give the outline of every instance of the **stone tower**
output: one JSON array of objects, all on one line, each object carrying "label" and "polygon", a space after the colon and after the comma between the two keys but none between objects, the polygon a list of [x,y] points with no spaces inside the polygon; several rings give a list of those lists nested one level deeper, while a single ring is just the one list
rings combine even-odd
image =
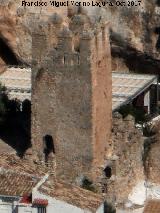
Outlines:
[{"label": "stone tower", "polygon": [[[68,181],[73,180],[77,177],[84,175],[88,176],[93,180],[97,178],[99,169],[105,167],[105,157],[110,145],[111,120],[112,108],[111,103],[112,97],[111,74],[111,63],[110,46],[108,38],[108,25],[104,24],[92,25],[86,16],[82,15],[76,15],[68,26],[64,26],[60,24],[53,30],[55,26],[51,27],[47,34],[45,30],[40,29],[33,33],[33,61],[34,61],[32,73],[32,141],[34,153],[40,161],[44,162],[55,160],[56,164],[56,175]],[[55,38],[55,42],[50,43],[50,38]]]}]

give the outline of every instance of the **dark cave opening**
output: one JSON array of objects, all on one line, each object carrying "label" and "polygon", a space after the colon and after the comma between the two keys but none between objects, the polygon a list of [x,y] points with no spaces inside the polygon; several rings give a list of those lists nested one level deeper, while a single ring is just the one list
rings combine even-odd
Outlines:
[{"label": "dark cave opening", "polygon": [[160,0],[157,0],[156,4],[158,4],[156,5],[160,7]]},{"label": "dark cave opening", "polygon": [[17,58],[15,54],[11,48],[9,46],[5,40],[5,38],[4,40],[1,36],[0,38],[0,56],[4,62],[8,65],[20,65],[21,63]]},{"label": "dark cave opening", "polygon": [[[119,58],[124,60],[125,64],[129,70],[136,73],[140,73],[157,74],[159,75],[160,64],[160,60],[153,55],[146,52],[142,52],[131,46],[118,34],[112,31],[111,32],[110,38],[111,44],[111,53],[113,58]],[[160,27],[156,27],[158,28],[155,28],[155,33],[159,34],[160,30]],[[159,41],[156,42],[159,43]]]}]

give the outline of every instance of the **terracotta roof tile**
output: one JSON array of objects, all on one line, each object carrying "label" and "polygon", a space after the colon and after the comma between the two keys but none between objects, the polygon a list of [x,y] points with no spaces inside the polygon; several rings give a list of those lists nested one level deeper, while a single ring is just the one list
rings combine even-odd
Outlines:
[{"label": "terracotta roof tile", "polygon": [[[7,195],[17,196],[21,196],[25,194],[31,193],[32,189],[36,184],[46,173],[46,169],[41,164],[40,169],[38,164],[29,161],[24,159],[20,159],[14,154],[5,153],[0,155],[0,167],[5,168],[5,169],[0,170],[0,194]],[[104,202],[102,196],[92,192],[72,185],[62,182],[58,182],[54,180],[52,175],[39,189],[39,191],[45,194],[73,205],[83,209],[87,209],[93,212]]]},{"label": "terracotta roof tile", "polygon": [[33,204],[34,205],[38,205],[47,206],[48,204],[48,200],[46,199],[34,199]]},{"label": "terracotta roof tile", "polygon": [[144,209],[144,213],[160,213],[160,200],[148,200],[146,204]]},{"label": "terracotta roof tile", "polygon": [[0,195],[15,196],[22,196],[26,194],[30,194],[32,191],[33,187],[37,186],[36,185],[40,180],[40,178],[28,174],[16,172],[11,170],[7,170],[1,167],[0,170]]},{"label": "terracotta roof tile", "polygon": [[40,192],[56,199],[64,201],[70,204],[78,207],[82,209],[90,210],[91,212],[95,212],[100,206],[104,201],[103,197],[100,195],[84,189],[62,182],[55,182],[48,180],[44,184],[43,183],[39,189]]},{"label": "terracotta roof tile", "polygon": [[41,177],[45,175],[46,173],[46,168],[41,165],[42,166],[40,166],[32,161],[32,162],[26,159],[21,159],[18,157],[17,157],[15,153],[1,153],[0,156],[0,167],[2,167],[6,169],[13,170],[19,172],[19,171],[22,172],[26,173],[31,174],[34,176],[41,176]]}]

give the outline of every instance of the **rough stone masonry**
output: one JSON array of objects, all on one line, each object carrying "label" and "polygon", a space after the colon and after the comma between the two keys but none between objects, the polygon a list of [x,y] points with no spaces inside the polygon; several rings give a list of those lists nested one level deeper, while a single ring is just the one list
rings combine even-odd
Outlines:
[{"label": "rough stone masonry", "polygon": [[111,120],[112,111],[111,102],[112,95],[111,78],[111,60],[110,47],[108,39],[108,24],[103,24],[93,25],[87,16],[83,15],[75,15],[72,19],[68,26],[63,26],[59,16],[56,14],[51,23],[46,23],[34,31],[33,35],[32,48],[34,64],[32,74],[32,142],[35,155],[43,162],[52,161],[52,156],[56,157],[56,175],[68,181],[72,181],[83,175],[87,176],[94,181],[97,177],[99,168],[103,171],[105,165],[105,157],[110,148]]}]

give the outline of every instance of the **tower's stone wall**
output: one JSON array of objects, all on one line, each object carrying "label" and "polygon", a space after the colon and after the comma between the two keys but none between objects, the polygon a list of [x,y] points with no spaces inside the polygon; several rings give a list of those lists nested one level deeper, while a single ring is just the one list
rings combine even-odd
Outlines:
[{"label": "tower's stone wall", "polygon": [[[96,178],[97,170],[100,166],[104,166],[104,161],[108,144],[109,144],[111,125],[111,83],[110,48],[108,38],[108,26],[103,24],[103,26],[97,28],[96,33],[91,27],[86,30],[83,26],[81,17],[79,17],[80,28],[82,29],[81,33],[75,33],[74,29],[71,30],[65,27],[57,34],[57,41],[52,47],[48,42],[47,37],[42,33],[33,34],[33,56],[35,60],[33,65],[32,84],[32,139],[33,149],[42,161],[44,158],[44,143],[43,138],[46,134],[52,136],[54,141],[56,161],[56,175],[68,180],[68,178],[73,179],[82,175],[87,175],[91,178]],[[51,51],[47,51],[47,47],[50,48]]]}]

